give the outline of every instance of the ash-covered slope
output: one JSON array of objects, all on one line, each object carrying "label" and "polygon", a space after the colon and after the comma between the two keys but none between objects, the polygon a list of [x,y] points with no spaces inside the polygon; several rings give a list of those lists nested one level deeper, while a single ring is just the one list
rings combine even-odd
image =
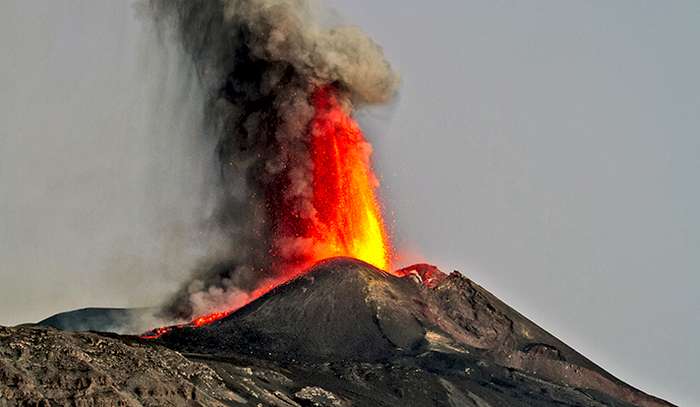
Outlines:
[{"label": "ash-covered slope", "polygon": [[[273,355],[277,358],[291,358],[318,361],[332,359],[370,360],[385,358],[394,353],[418,349],[424,345],[425,329],[413,315],[413,300],[420,297],[420,287],[412,281],[395,277],[359,261],[342,259],[321,263],[306,275],[276,289],[228,317],[203,327],[179,329],[163,337],[163,341],[179,349],[208,354],[225,355],[236,353],[259,355]],[[385,296],[391,296],[391,301],[382,307]]]},{"label": "ash-covered slope", "polygon": [[162,344],[205,360],[225,377],[227,359],[243,357],[265,360],[289,371],[294,381],[308,385],[321,383],[340,398],[356,405],[406,405],[543,406],[559,405],[582,406],[664,406],[670,404],[638,391],[615,378],[460,274],[438,275],[425,266],[405,270],[406,278],[395,277],[362,262],[346,259],[334,259],[320,264],[304,276],[276,289],[226,318],[204,327],[176,329],[160,338]]},{"label": "ash-covered slope", "polygon": [[58,313],[38,322],[37,325],[54,328],[67,331],[94,331],[124,333],[136,333],[141,332],[156,320],[154,314],[158,312],[158,308],[84,308]]}]

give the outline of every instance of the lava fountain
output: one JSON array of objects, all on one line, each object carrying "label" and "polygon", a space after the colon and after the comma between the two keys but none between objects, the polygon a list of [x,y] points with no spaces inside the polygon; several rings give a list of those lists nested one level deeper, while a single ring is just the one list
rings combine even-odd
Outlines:
[{"label": "lava fountain", "polygon": [[[352,118],[342,103],[337,90],[332,86],[325,86],[318,89],[312,96],[315,113],[309,125],[309,149],[313,165],[312,177],[312,203],[315,214],[307,220],[292,216],[283,220],[287,227],[296,230],[296,234],[308,240],[299,269],[303,271],[319,261],[332,257],[352,257],[366,262],[383,270],[390,270],[392,253],[376,190],[379,184],[371,167],[370,157],[372,150],[356,121]],[[284,274],[297,274],[293,268]]]}]

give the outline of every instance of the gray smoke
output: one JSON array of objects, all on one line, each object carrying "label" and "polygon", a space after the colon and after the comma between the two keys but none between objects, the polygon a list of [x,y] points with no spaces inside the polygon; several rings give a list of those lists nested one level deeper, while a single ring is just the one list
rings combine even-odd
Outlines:
[{"label": "gray smoke", "polygon": [[314,90],[331,85],[345,98],[347,106],[388,101],[396,91],[399,79],[386,60],[380,47],[355,26],[323,27],[317,18],[317,12],[307,0],[150,0],[140,4],[140,10],[154,20],[163,36],[173,37],[192,60],[206,97],[205,127],[202,132],[217,148],[219,186],[216,199],[217,207],[210,223],[227,241],[223,256],[206,261],[165,308],[167,314],[182,318],[228,308],[243,300],[249,291],[266,278],[274,278],[273,264],[293,260],[298,248],[304,246],[305,236],[280,227],[285,217],[309,218],[314,216],[312,197],[312,164],[308,149],[308,125],[315,112],[311,99]]}]

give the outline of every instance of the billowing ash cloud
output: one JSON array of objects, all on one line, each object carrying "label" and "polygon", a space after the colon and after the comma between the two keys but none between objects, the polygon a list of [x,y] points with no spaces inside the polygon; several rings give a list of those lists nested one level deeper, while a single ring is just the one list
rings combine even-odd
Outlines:
[{"label": "billowing ash cloud", "polygon": [[225,259],[203,266],[166,308],[171,315],[186,317],[233,306],[263,278],[273,276],[272,263],[276,257],[294,256],[295,248],[304,244],[303,236],[279,236],[280,208],[285,208],[285,216],[310,217],[315,212],[311,202],[312,163],[308,151],[308,124],[315,111],[310,101],[313,91],[326,84],[336,87],[347,99],[347,104],[382,103],[390,99],[398,86],[398,77],[384,58],[381,48],[356,27],[322,27],[314,18],[314,10],[306,0],[150,0],[142,4],[165,35],[173,35],[192,59],[207,97],[204,135],[217,145],[220,188],[214,223],[220,229],[229,245]]}]

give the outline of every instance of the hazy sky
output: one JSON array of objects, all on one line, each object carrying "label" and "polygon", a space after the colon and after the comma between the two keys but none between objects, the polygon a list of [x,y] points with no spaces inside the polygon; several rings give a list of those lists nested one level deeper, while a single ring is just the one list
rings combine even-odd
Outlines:
[{"label": "hazy sky", "polygon": [[[700,405],[700,346],[700,182],[700,1],[441,1],[404,1],[334,0],[329,3],[349,22],[360,25],[378,41],[402,75],[401,94],[392,106],[360,112],[360,119],[376,148],[375,159],[398,245],[448,271],[456,268],[614,374],[633,385],[684,406]],[[207,247],[196,233],[208,151],[192,139],[199,116],[197,90],[173,50],[160,50],[126,1],[0,1],[0,283],[0,325],[32,321],[62,310],[86,306],[146,305],[172,289]]]}]

